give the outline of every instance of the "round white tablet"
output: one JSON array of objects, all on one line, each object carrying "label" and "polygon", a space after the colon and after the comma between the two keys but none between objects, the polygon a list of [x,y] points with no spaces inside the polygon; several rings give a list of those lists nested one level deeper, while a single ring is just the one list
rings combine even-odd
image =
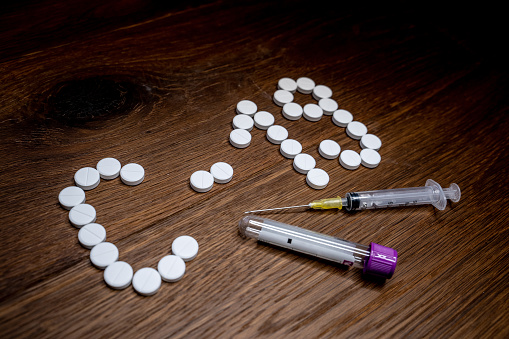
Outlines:
[{"label": "round white tablet", "polygon": [[370,149],[363,149],[360,153],[361,161],[362,165],[368,168],[373,168],[377,167],[381,160],[381,156],[380,155],[376,150]]},{"label": "round white tablet", "polygon": [[297,85],[296,81],[290,78],[286,77],[282,78],[278,81],[278,89],[284,90],[293,93],[297,90]]},{"label": "round white tablet", "polygon": [[323,113],[326,115],[331,115],[338,109],[338,105],[336,101],[330,98],[322,98],[324,99],[320,99],[318,103],[321,108],[323,109]]},{"label": "round white tablet", "polygon": [[88,204],[78,204],[71,209],[69,213],[69,219],[72,225],[78,228],[80,228],[87,224],[92,223],[96,220],[96,211],[94,207]]},{"label": "round white tablet", "polygon": [[236,113],[239,114],[246,114],[252,116],[256,113],[257,109],[257,105],[253,102],[249,100],[243,100],[239,102],[238,103],[236,107]]},{"label": "round white tablet", "polygon": [[345,168],[350,170],[354,170],[358,168],[359,167],[361,163],[361,159],[360,155],[356,152],[352,150],[345,150],[340,154],[339,161],[341,165]]},{"label": "round white tablet", "polygon": [[310,170],[314,168],[316,164],[315,160],[311,155],[303,153],[301,153],[296,155],[293,162],[293,166],[296,171],[302,174],[307,174]]},{"label": "round white tablet", "polygon": [[230,182],[233,176],[234,171],[233,170],[232,166],[227,163],[223,162],[217,162],[211,166],[210,171],[216,183],[222,183],[222,184]]},{"label": "round white tablet", "polygon": [[284,106],[284,104],[288,103],[293,101],[294,97],[292,93],[288,91],[282,90],[276,90],[273,97],[274,102],[279,106]]},{"label": "round white tablet", "polygon": [[302,106],[296,103],[292,102],[291,102],[289,103],[288,103],[283,106],[282,113],[284,117],[290,120],[296,120],[300,119],[303,113],[303,109]]},{"label": "round white tablet", "polygon": [[74,178],[76,185],[84,190],[90,190],[98,186],[100,181],[100,177],[99,173],[95,168],[89,167],[85,167],[80,169],[75,173]]},{"label": "round white tablet", "polygon": [[343,109],[336,110],[333,114],[332,120],[335,125],[342,127],[346,127],[353,120],[353,116],[350,112]]},{"label": "round white tablet", "polygon": [[309,121],[318,121],[322,118],[323,114],[323,111],[321,107],[315,104],[306,104],[303,109],[303,117]]},{"label": "round white tablet", "polygon": [[367,132],[367,128],[363,123],[356,121],[352,121],[347,125],[346,130],[347,135],[356,140],[360,140],[364,134],[365,135]]},{"label": "round white tablet", "polygon": [[107,285],[114,289],[124,289],[130,285],[133,277],[133,270],[131,266],[127,263],[122,261],[117,261],[106,267],[103,277]]},{"label": "round white tablet", "polygon": [[172,246],[172,253],[180,257],[185,261],[189,261],[195,258],[198,252],[199,247],[197,241],[193,237],[184,235],[186,236],[180,236],[173,241]]},{"label": "round white tablet", "polygon": [[234,129],[244,129],[250,131],[252,130],[254,123],[253,118],[247,115],[243,114],[239,114],[234,117],[233,120],[232,124]]},{"label": "round white tablet", "polygon": [[101,242],[92,248],[90,255],[90,259],[93,265],[101,269],[103,269],[117,261],[119,256],[119,252],[117,247],[113,244],[109,242]]},{"label": "round white tablet", "polygon": [[334,159],[338,157],[340,153],[341,149],[340,145],[335,141],[333,140],[324,140],[320,143],[319,148],[319,154],[326,159]]},{"label": "round white tablet", "polygon": [[100,175],[100,177],[106,180],[110,180],[115,178],[119,175],[121,168],[121,164],[117,159],[113,158],[104,158],[97,163],[96,168]]},{"label": "round white tablet", "polygon": [[380,149],[381,145],[382,144],[380,139],[375,135],[371,134],[367,134],[363,135],[360,141],[360,144],[361,148],[366,149],[373,149],[378,151]]},{"label": "round white tablet", "polygon": [[279,125],[274,125],[268,128],[266,136],[269,141],[274,144],[281,144],[284,140],[288,138],[288,133],[287,129]]},{"label": "round white tablet", "polygon": [[140,184],[144,179],[144,175],[145,173],[144,169],[141,165],[134,163],[130,163],[123,166],[120,171],[120,175],[121,179],[124,184],[132,186]]},{"label": "round white tablet", "polygon": [[268,128],[274,124],[275,120],[274,116],[270,113],[265,111],[259,111],[261,112],[257,112],[254,116],[254,123],[256,127],[263,130],[267,130]]},{"label": "round white tablet", "polygon": [[306,179],[307,184],[311,187],[315,189],[322,189],[326,187],[328,185],[329,181],[329,175],[324,170],[316,168],[310,170],[307,174]]},{"label": "round white tablet", "polygon": [[105,228],[101,225],[96,223],[87,224],[80,229],[78,233],[78,239],[81,245],[86,248],[89,249],[93,248],[96,245],[106,240],[106,232]]},{"label": "round white tablet", "polygon": [[251,141],[251,135],[248,130],[240,129],[235,129],[230,132],[230,134],[229,139],[231,144],[235,147],[238,148],[245,148],[249,146]]},{"label": "round white tablet", "polygon": [[79,187],[75,186],[71,186],[63,189],[59,194],[59,202],[63,208],[69,210],[75,206],[84,203],[86,199],[84,190]]},{"label": "round white tablet", "polygon": [[193,173],[190,178],[190,184],[193,189],[197,192],[207,192],[213,187],[214,179],[213,175],[209,172],[202,170],[200,170]]},{"label": "round white tablet", "polygon": [[306,77],[300,77],[302,78],[298,78],[296,82],[297,84],[297,90],[301,93],[306,94],[310,94],[315,86],[315,82],[311,79]]},{"label": "round white tablet", "polygon": [[287,158],[292,159],[302,151],[302,145],[297,140],[291,139],[287,139],[281,142],[280,149],[281,154]]},{"label": "round white tablet", "polygon": [[161,277],[158,271],[154,269],[149,267],[145,267],[137,271],[134,275],[132,280],[132,284],[135,291],[141,295],[146,296],[150,296],[155,294],[159,289],[161,285]]},{"label": "round white tablet", "polygon": [[158,271],[164,281],[169,282],[175,282],[179,280],[184,276],[186,268],[185,262],[179,256],[173,255],[167,255],[160,260],[158,264]]},{"label": "round white tablet", "polygon": [[318,85],[313,88],[313,90],[312,95],[314,99],[319,101],[321,99],[326,98],[330,98],[332,95],[332,90],[328,87],[324,85]]}]

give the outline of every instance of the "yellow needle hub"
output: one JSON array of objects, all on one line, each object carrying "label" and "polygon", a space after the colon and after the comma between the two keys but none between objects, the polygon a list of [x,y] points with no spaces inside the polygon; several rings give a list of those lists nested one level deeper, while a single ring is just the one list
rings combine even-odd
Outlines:
[{"label": "yellow needle hub", "polygon": [[334,209],[332,208],[342,209],[342,201],[341,197],[336,197],[338,198],[332,198],[316,200],[310,203],[308,207],[315,209]]}]

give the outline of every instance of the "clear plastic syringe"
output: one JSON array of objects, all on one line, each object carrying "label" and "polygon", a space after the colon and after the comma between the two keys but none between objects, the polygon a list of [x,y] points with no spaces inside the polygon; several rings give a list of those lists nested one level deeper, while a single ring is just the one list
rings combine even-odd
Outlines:
[{"label": "clear plastic syringe", "polygon": [[338,263],[344,265],[363,269],[363,273],[384,278],[391,278],[395,270],[397,261],[397,250],[374,243],[367,246],[340,239],[335,237],[315,232],[309,230],[268,219],[257,216],[246,216],[239,221],[239,231],[243,236],[256,239],[256,240],[292,250]]},{"label": "clear plastic syringe", "polygon": [[437,183],[431,179],[428,179],[425,186],[421,187],[403,188],[381,190],[347,193],[345,199],[341,197],[317,200],[305,205],[293,206],[250,211],[244,213],[250,213],[286,209],[302,207],[306,207],[314,209],[330,209],[335,208],[340,209],[344,208],[348,211],[393,207],[412,206],[430,204],[440,210],[444,210],[448,199],[454,202],[460,201],[461,193],[460,189],[456,183],[451,184],[449,188],[443,188]]}]

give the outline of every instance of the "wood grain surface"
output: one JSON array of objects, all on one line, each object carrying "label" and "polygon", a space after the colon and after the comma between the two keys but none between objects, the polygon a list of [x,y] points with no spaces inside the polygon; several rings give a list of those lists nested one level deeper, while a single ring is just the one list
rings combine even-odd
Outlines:
[{"label": "wood grain surface", "polygon": [[[181,3],[154,1],[66,1],[42,0],[4,4],[0,13],[0,207],[0,338],[421,338],[509,338],[509,237],[507,204],[509,120],[506,39],[501,10],[486,3],[471,7],[401,1],[386,4],[354,3],[331,5],[312,1],[196,1]],[[312,200],[365,190],[421,186],[430,178],[447,187],[456,182],[462,190],[462,199],[440,211],[429,206],[348,213],[341,211],[291,211],[264,215],[269,218],[364,244],[374,242],[397,249],[400,257],[394,278],[382,282],[363,276],[362,272],[239,237],[237,225],[244,211],[307,203]],[[129,188],[118,180],[102,181],[98,187],[86,193],[87,202],[94,206],[110,241],[119,247],[120,259],[131,264],[135,271],[143,267],[157,267],[158,260],[171,252],[171,242],[180,235],[192,235],[200,245],[199,255],[187,264],[185,277],[177,283],[163,283],[156,295],[142,298],[130,287],[117,291],[106,287],[102,271],[91,266],[88,250],[78,245],[77,232],[56,199],[63,188],[73,185],[73,173],[106,157],[142,164],[147,174],[143,183]],[[334,139],[345,149],[360,151],[360,146],[326,116],[317,122],[286,120],[271,99],[280,78],[306,76],[333,89],[333,99],[382,139],[380,166],[347,171],[335,160],[324,160],[316,151],[320,140]],[[253,128],[251,145],[245,149],[233,148],[228,140],[237,102],[248,98],[275,117],[331,177],[329,185],[321,191],[311,189],[261,129]],[[235,170],[231,183],[217,184],[207,193],[195,193],[189,186],[190,175],[219,161],[229,162]],[[301,104],[317,102],[308,95],[295,93],[295,101]]]}]

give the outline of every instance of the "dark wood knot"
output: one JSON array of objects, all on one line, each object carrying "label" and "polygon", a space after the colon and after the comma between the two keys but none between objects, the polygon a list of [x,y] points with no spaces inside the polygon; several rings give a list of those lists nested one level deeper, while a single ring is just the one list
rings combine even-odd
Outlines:
[{"label": "dark wood knot", "polygon": [[85,125],[88,123],[101,121],[128,114],[134,110],[137,106],[145,104],[149,102],[150,93],[145,86],[138,85],[127,80],[121,80],[110,77],[93,77],[91,78],[66,81],[58,84],[51,90],[46,98],[45,108],[43,110],[44,119],[50,119],[64,124],[70,126],[76,126]]}]

